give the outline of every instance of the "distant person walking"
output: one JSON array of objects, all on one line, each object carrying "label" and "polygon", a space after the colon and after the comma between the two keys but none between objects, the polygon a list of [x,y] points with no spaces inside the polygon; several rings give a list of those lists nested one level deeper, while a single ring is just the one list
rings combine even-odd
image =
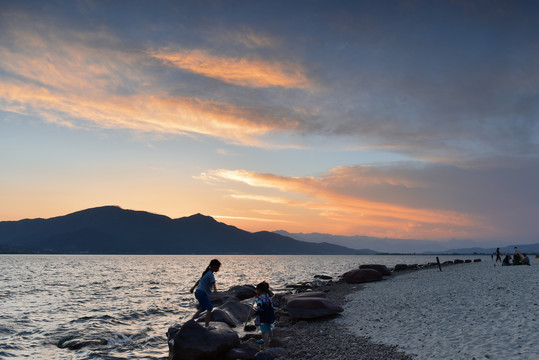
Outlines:
[{"label": "distant person walking", "polygon": [[208,330],[212,330],[216,328],[209,325],[213,308],[213,306],[210,300],[210,296],[213,288],[214,292],[217,292],[214,274],[219,271],[221,264],[217,259],[213,259],[200,278],[190,290],[192,294],[196,287],[195,296],[200,305],[199,310],[193,315],[192,320],[196,319],[199,315],[205,311],[207,311],[205,319],[205,328]]},{"label": "distant person walking", "polygon": [[499,246],[496,250],[496,261],[494,262],[498,262],[498,261],[502,262],[501,254]]}]

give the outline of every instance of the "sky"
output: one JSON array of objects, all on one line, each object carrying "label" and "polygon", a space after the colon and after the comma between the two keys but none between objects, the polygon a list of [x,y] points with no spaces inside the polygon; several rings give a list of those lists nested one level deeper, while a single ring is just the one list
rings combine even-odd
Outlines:
[{"label": "sky", "polygon": [[277,230],[444,241],[451,239],[529,243],[539,242],[539,2],[529,1],[161,1],[0,1],[0,221],[49,218],[97,206],[113,205],[177,218],[201,213],[248,231]]}]

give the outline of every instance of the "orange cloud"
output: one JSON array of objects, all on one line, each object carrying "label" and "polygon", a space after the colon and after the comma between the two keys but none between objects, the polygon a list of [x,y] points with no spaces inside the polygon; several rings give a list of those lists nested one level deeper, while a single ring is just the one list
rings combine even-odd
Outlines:
[{"label": "orange cloud", "polygon": [[89,98],[69,93],[57,92],[31,85],[23,85],[0,83],[1,110],[25,114],[33,114],[41,116],[51,122],[72,127],[84,127],[80,119],[90,122],[104,128],[120,128],[141,131],[180,134],[202,134],[227,139],[234,142],[245,144],[257,144],[256,136],[264,134],[274,128],[269,125],[255,123],[244,109],[228,104],[191,98],[170,98],[140,95],[126,96],[110,96],[102,98]]},{"label": "orange cloud", "polygon": [[[63,126],[84,128],[88,125],[110,128],[132,129],[136,131],[190,135],[201,134],[220,138],[233,143],[257,146],[264,146],[262,136],[271,132],[296,128],[300,124],[291,117],[283,121],[283,115],[272,111],[206,99],[170,96],[146,71],[143,64],[147,55],[143,53],[125,53],[118,49],[102,48],[97,50],[86,45],[84,41],[68,41],[52,34],[29,33],[19,30],[13,33],[15,44],[26,44],[18,50],[0,46],[0,68],[25,81],[6,78],[0,85],[0,109],[22,114],[38,116]],[[263,62],[247,61],[244,68],[231,64],[230,72],[224,72],[225,77],[237,72],[236,79],[244,78],[247,83],[288,86],[302,86],[306,81],[299,68],[283,70],[281,65],[272,66]],[[217,66],[226,66],[228,60],[221,61],[217,58],[208,58],[208,72],[217,71]],[[111,41],[106,34],[84,34],[75,35],[76,40],[103,36]]]},{"label": "orange cloud", "polygon": [[[431,238],[466,237],[477,231],[486,230],[481,218],[468,214],[440,209],[425,209],[367,200],[359,196],[340,193],[333,185],[331,178],[296,177],[285,177],[268,174],[261,174],[244,170],[214,170],[203,174],[202,178],[207,180],[230,181],[244,184],[250,187],[252,192],[256,189],[273,189],[281,192],[281,196],[271,196],[256,194],[244,194],[232,195],[232,199],[258,201],[288,207],[288,214],[293,214],[310,212],[310,215],[302,215],[306,218],[311,218],[312,231],[369,235],[383,237],[410,238]],[[299,194],[304,197],[305,201],[299,201],[292,199]],[[273,217],[280,216],[276,213],[267,215]],[[287,215],[279,217],[286,219]],[[282,210],[280,214],[286,213]]]},{"label": "orange cloud", "polygon": [[273,87],[298,88],[308,89],[312,87],[308,80],[303,67],[297,64],[288,63],[272,62],[255,59],[223,57],[214,56],[203,50],[193,50],[189,51],[179,50],[172,52],[164,51],[153,54],[153,57],[166,61],[179,68],[211,78],[217,79],[235,85],[251,87]]}]

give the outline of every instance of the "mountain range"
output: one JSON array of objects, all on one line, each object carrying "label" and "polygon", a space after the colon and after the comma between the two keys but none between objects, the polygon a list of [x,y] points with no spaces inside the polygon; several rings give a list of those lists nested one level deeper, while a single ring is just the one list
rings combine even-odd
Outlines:
[{"label": "mountain range", "polygon": [[46,219],[28,219],[17,221],[0,221],[0,252],[9,253],[79,253],[102,254],[331,254],[335,255],[362,254],[362,251],[328,243],[315,243],[295,240],[289,237],[266,231],[252,233],[217,221],[211,217],[198,214],[176,219],[165,216],[142,211],[125,210],[115,205],[88,209],[62,216]]},{"label": "mountain range", "polygon": [[[371,255],[383,253],[424,254],[492,254],[496,248],[475,246],[473,242],[464,243],[474,247],[462,247],[463,241],[454,241],[443,243],[425,240],[394,239],[359,236],[343,236],[315,233],[289,233],[283,230],[272,232],[264,231],[252,233],[217,221],[211,217],[200,214],[174,219],[165,216],[143,211],[126,210],[116,206],[105,206],[79,211],[63,216],[46,219],[27,219],[16,221],[0,221],[0,253],[77,253],[100,254],[278,254]],[[517,245],[521,251],[531,254],[539,253],[539,244]],[[502,253],[513,253],[513,245],[501,247]]]}]

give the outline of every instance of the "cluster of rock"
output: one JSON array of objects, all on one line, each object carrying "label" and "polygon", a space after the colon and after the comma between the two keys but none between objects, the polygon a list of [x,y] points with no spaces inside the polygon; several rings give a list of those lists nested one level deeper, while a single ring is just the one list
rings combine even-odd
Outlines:
[{"label": "cluster of rock", "polygon": [[[397,264],[393,269],[394,272],[398,272],[408,270],[416,270],[435,267],[439,266],[438,263],[434,262],[430,262],[426,264]],[[470,263],[473,261],[470,259],[466,259],[464,260],[460,259],[456,259],[452,261],[451,260],[443,262],[441,265],[449,265],[466,263]],[[473,262],[481,262],[481,259],[477,258],[479,259],[474,259]]]},{"label": "cluster of rock", "polygon": [[[170,328],[167,333],[169,349],[169,360],[192,359],[253,359],[260,360],[270,359],[311,358],[306,349],[299,348],[297,338],[302,328],[339,315],[343,310],[340,304],[328,298],[327,294],[337,287],[383,280],[383,276],[388,276],[397,271],[417,269],[438,265],[435,263],[422,266],[398,264],[392,271],[384,265],[364,265],[345,273],[335,282],[332,277],[325,275],[316,275],[314,281],[286,286],[290,290],[284,293],[279,293],[272,296],[276,317],[274,335],[268,347],[262,352],[257,341],[262,337],[254,325],[247,325],[254,317],[253,304],[256,293],[254,286],[249,285],[235,286],[224,292],[213,294],[211,300],[215,307],[212,313],[211,324],[216,328],[208,331],[200,323],[204,318],[188,321],[180,326],[176,325]],[[399,354],[396,350],[386,348],[390,353]],[[404,354],[396,358],[407,358]],[[318,345],[324,348],[324,343]]]}]

